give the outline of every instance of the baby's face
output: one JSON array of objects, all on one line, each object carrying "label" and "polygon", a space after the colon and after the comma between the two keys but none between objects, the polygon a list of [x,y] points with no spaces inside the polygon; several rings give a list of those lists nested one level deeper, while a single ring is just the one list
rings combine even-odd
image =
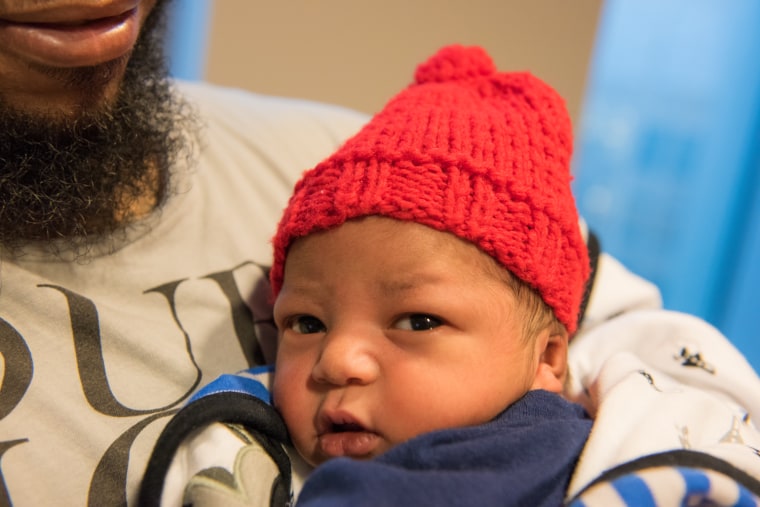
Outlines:
[{"label": "baby's face", "polygon": [[369,459],[423,432],[482,423],[492,419],[532,387],[536,377],[537,355],[521,336],[521,315],[517,315],[512,291],[484,268],[485,254],[457,237],[415,223],[372,217],[298,240],[289,250],[283,283],[274,311],[279,337],[273,394],[299,452],[314,466],[337,455]]}]

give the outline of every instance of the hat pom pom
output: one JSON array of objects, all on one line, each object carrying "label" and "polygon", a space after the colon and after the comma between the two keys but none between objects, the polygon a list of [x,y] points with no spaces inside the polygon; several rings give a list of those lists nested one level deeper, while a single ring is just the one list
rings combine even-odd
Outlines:
[{"label": "hat pom pom", "polygon": [[495,74],[497,70],[491,58],[483,48],[476,46],[465,47],[460,45],[451,45],[443,48],[425,62],[418,66],[415,75],[416,84],[464,80]]}]

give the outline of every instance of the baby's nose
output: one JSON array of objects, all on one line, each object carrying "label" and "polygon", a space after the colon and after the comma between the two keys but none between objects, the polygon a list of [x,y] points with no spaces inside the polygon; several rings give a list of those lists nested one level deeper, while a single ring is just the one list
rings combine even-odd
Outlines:
[{"label": "baby's nose", "polygon": [[314,381],[342,386],[352,384],[364,385],[372,382],[377,378],[380,368],[371,341],[347,330],[333,329],[325,335],[321,351],[312,371]]}]

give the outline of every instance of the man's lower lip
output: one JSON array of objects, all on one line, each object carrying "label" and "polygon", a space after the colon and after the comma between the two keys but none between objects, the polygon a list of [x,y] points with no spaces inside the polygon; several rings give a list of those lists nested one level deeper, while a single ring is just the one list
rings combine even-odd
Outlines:
[{"label": "man's lower lip", "polygon": [[37,64],[51,67],[62,68],[93,66],[113,60],[127,54],[136,42],[139,32],[138,10],[135,8],[120,15],[77,24],[20,23],[0,22],[0,45],[19,56]]},{"label": "man's lower lip", "polygon": [[319,438],[319,445],[322,452],[328,456],[333,457],[345,456],[352,457],[365,457],[371,454],[378,446],[380,438],[376,433],[357,431],[355,432],[342,432],[322,434]]}]

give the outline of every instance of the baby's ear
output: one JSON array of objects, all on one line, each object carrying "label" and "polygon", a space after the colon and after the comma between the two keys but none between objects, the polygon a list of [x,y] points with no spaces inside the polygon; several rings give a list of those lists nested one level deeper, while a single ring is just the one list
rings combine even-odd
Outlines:
[{"label": "baby's ear", "polygon": [[538,336],[535,343],[535,355],[538,359],[535,377],[530,390],[541,389],[562,394],[567,372],[568,338],[566,331],[558,333],[556,329],[545,328]]}]

